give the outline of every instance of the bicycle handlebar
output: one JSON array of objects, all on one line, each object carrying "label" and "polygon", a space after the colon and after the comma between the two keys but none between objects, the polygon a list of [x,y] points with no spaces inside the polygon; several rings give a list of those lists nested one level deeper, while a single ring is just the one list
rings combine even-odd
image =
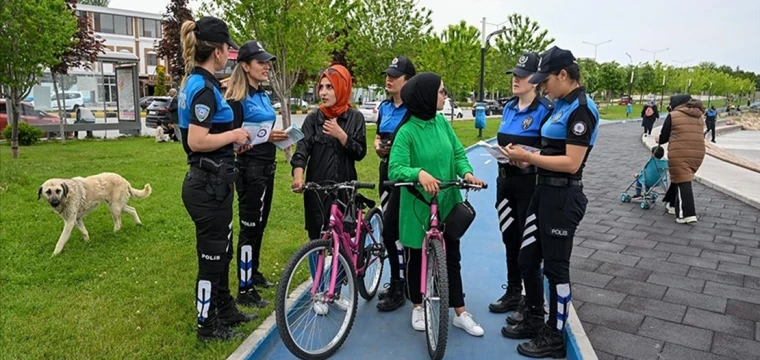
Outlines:
[{"label": "bicycle handlebar", "polygon": [[330,191],[342,189],[375,189],[375,183],[364,183],[356,181],[349,181],[347,182],[337,183],[335,184],[323,185],[316,183],[307,183],[299,189],[293,189],[293,191],[297,190],[302,191]]},{"label": "bicycle handlebar", "polygon": [[[483,186],[472,184],[464,180],[458,179],[460,180],[447,181],[443,181],[439,184],[439,188],[443,189],[450,187],[456,187],[464,189],[487,189],[489,185],[485,184]],[[406,187],[422,185],[417,181],[408,182],[394,181],[389,181],[391,180],[382,182],[383,187]]]}]

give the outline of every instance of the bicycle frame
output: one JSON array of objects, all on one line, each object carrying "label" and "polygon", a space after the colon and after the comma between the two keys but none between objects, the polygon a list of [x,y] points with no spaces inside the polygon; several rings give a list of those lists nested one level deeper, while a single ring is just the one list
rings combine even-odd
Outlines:
[{"label": "bicycle frame", "polygon": [[[355,237],[352,241],[350,233],[345,231],[344,226],[344,214],[339,208],[340,202],[336,199],[331,205],[330,212],[330,216],[328,229],[323,232],[323,239],[328,240],[332,236],[333,244],[333,256],[331,260],[331,270],[329,287],[324,299],[329,300],[334,298],[338,272],[333,270],[338,268],[338,255],[341,247],[349,249],[348,253],[351,267],[353,265],[357,275],[363,274],[367,266],[357,267],[359,247],[359,243],[363,230],[371,237],[374,243],[378,241],[371,232],[368,224],[364,222],[364,213],[361,207],[356,206],[356,216],[357,222],[355,232]],[[325,253],[318,256],[317,264],[311,289],[311,296],[318,294],[318,288],[324,268],[325,262]],[[350,211],[353,204],[355,194],[351,194],[351,200],[346,208]]]},{"label": "bicycle frame", "polygon": [[427,260],[428,262],[427,254],[428,242],[433,241],[440,241],[443,247],[445,255],[446,249],[445,242],[443,238],[443,235],[439,228],[438,210],[437,195],[431,199],[430,214],[430,228],[426,233],[424,240],[423,238],[421,265],[421,269],[420,290],[423,298],[427,296],[427,273]]}]

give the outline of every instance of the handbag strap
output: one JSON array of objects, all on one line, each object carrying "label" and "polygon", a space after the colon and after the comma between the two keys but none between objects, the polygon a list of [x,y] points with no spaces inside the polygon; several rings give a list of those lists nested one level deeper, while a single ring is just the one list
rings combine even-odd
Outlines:
[{"label": "handbag strap", "polygon": [[412,186],[408,187],[407,186],[407,190],[416,198],[421,201],[425,204],[429,206],[432,204],[424,198],[424,197],[416,187],[410,187]]}]

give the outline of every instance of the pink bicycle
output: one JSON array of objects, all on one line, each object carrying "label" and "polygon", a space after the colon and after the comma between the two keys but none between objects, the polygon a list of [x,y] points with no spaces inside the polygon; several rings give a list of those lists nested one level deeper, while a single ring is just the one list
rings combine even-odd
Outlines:
[{"label": "pink bicycle", "polygon": [[[438,195],[431,197],[430,204],[429,228],[423,240],[422,247],[420,290],[422,295],[425,318],[425,327],[428,351],[431,359],[439,360],[443,358],[446,350],[449,321],[449,287],[442,222],[438,218]],[[440,182],[439,188],[444,189],[450,187],[456,187],[460,189],[485,189],[488,185],[480,186],[461,180]],[[419,182],[403,182],[385,181],[383,186],[412,187],[419,186]]]},{"label": "pink bicycle", "polygon": [[[346,339],[353,325],[357,308],[357,291],[366,300],[372,299],[378,290],[384,265],[385,251],[382,238],[383,218],[381,210],[375,207],[375,202],[359,194],[357,189],[374,189],[375,184],[352,181],[342,183],[325,185],[306,183],[301,190],[319,192],[330,196],[334,199],[330,208],[329,226],[322,233],[322,237],[311,241],[299,249],[290,259],[284,269],[277,289],[275,313],[280,337],[290,352],[301,359],[326,359],[337,351]],[[365,216],[363,211],[369,208]]]}]

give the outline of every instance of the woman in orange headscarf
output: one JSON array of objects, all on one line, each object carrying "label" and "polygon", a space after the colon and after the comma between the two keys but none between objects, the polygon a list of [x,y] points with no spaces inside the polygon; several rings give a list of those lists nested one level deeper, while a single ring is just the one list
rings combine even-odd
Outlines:
[{"label": "woman in orange headscarf", "polygon": [[[366,141],[364,117],[358,110],[352,107],[349,102],[352,92],[352,80],[349,72],[343,65],[334,65],[321,73],[318,88],[321,104],[318,111],[312,111],[305,119],[302,128],[305,137],[297,143],[297,149],[291,161],[294,179],[291,189],[298,190],[307,182],[322,182],[326,181],[343,182],[357,179],[355,162],[362,160],[366,154]],[[321,230],[329,218],[331,200],[328,196],[312,192],[304,194],[305,227],[311,239],[319,239]]]}]

